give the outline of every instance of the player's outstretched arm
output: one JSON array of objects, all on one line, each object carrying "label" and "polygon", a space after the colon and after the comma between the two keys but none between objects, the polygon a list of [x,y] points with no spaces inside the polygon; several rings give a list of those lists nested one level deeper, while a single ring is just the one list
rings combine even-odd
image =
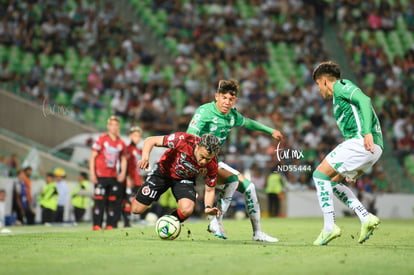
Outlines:
[{"label": "player's outstretched arm", "polygon": [[205,185],[205,194],[204,198],[205,204],[205,214],[211,215],[215,215],[219,216],[221,214],[220,210],[216,207],[213,207],[215,196],[215,187],[211,187],[207,185]]},{"label": "player's outstretched arm", "polygon": [[154,146],[161,147],[163,144],[164,136],[153,136],[146,139],[145,139],[142,151],[142,159],[137,162],[137,166],[141,169],[147,169],[149,165],[149,160],[150,154]]},{"label": "player's outstretched arm", "polygon": [[278,140],[282,140],[283,138],[283,136],[281,132],[275,129],[273,129],[254,120],[247,118],[245,120],[244,127],[248,129],[253,130],[264,132],[270,135],[274,138]]},{"label": "player's outstretched arm", "polygon": [[274,130],[272,136],[273,138],[280,141],[283,140],[283,134],[279,131],[275,129]]}]

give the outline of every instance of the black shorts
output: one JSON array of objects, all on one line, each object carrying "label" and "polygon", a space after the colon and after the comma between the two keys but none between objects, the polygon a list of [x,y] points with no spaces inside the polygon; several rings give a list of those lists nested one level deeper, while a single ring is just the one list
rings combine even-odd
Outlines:
[{"label": "black shorts", "polygon": [[137,201],[145,205],[150,205],[153,201],[157,201],[161,195],[165,192],[171,187],[174,196],[177,201],[183,198],[189,199],[195,202],[196,201],[195,180],[194,178],[188,179],[176,179],[165,176],[160,170],[157,164],[153,169],[148,175],[143,185],[139,189],[135,197]]}]

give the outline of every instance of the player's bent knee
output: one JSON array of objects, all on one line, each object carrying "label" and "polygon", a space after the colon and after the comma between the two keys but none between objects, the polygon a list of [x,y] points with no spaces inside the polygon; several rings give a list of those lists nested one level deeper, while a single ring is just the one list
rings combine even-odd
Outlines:
[{"label": "player's bent knee", "polygon": [[178,208],[179,208],[181,213],[185,216],[188,217],[192,214],[194,210],[195,204],[192,200],[186,199],[181,199],[178,204]]},{"label": "player's bent knee", "polygon": [[148,207],[148,206],[141,203],[135,200],[132,203],[131,208],[131,212],[135,214],[140,214],[144,212]]}]

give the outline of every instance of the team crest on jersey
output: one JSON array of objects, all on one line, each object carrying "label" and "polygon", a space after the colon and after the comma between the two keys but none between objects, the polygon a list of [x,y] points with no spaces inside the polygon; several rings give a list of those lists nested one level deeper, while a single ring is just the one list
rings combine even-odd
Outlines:
[{"label": "team crest on jersey", "polygon": [[175,139],[175,134],[171,134],[168,138],[168,139],[166,140],[171,141]]},{"label": "team crest on jersey", "polygon": [[141,191],[144,196],[148,196],[151,192],[151,190],[148,186],[144,186],[146,187],[143,187]]},{"label": "team crest on jersey", "polygon": [[231,117],[230,124],[231,127],[233,127],[235,123],[234,117]]}]

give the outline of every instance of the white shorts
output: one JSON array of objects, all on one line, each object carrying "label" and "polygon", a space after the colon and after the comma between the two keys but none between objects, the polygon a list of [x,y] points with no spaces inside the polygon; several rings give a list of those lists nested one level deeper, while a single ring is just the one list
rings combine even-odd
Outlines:
[{"label": "white shorts", "polygon": [[231,167],[227,164],[221,161],[218,164],[218,166],[220,169],[224,169],[230,172],[235,175],[237,175],[237,176],[241,174],[240,172],[235,169]]},{"label": "white shorts", "polygon": [[343,176],[355,180],[359,173],[364,172],[373,166],[378,160],[382,154],[382,150],[381,147],[375,144],[375,148],[374,153],[367,151],[364,146],[364,139],[350,139],[345,141],[340,144],[335,148],[326,156],[326,160],[333,168],[336,171]]}]

